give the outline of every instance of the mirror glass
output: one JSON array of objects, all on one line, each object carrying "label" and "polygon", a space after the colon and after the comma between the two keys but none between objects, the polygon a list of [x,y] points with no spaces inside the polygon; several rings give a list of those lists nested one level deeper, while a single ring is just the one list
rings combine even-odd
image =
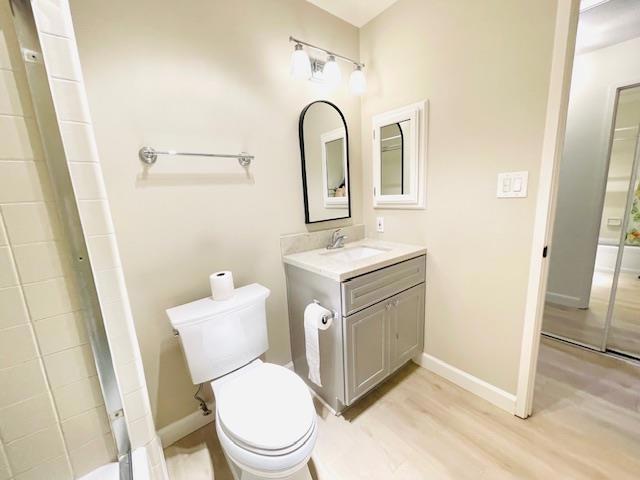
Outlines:
[{"label": "mirror glass", "polygon": [[411,105],[376,115],[372,118],[372,131],[373,193],[373,204],[375,208],[424,208],[425,193],[426,133],[427,101],[422,101]]},{"label": "mirror glass", "polygon": [[336,106],[326,101],[316,101],[307,106],[301,113],[299,126],[306,223],[312,223],[350,217],[348,154],[348,138],[347,127],[342,114]]},{"label": "mirror glass", "polygon": [[409,163],[404,160],[409,158],[409,152],[406,151],[406,146],[410,144],[409,119],[381,127],[380,132],[381,137],[380,146],[381,170],[381,191],[382,195],[403,195],[408,192],[409,186]]}]

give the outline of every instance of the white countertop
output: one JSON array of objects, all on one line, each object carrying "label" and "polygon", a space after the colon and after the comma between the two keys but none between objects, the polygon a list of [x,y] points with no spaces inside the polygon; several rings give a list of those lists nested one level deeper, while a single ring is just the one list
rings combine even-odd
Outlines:
[{"label": "white countertop", "polygon": [[[426,254],[426,248],[421,246],[398,243],[366,238],[355,242],[345,243],[344,248],[330,250],[322,248],[283,256],[283,262],[298,267],[340,282],[396,263]],[[334,258],[332,255],[355,247],[366,247],[383,250],[381,253],[363,259],[346,261]]]}]

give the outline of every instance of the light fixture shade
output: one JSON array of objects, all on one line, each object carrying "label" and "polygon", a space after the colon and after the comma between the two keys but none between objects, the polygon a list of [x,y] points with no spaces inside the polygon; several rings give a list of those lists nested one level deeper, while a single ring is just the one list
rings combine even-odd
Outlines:
[{"label": "light fixture shade", "polygon": [[366,90],[366,78],[362,70],[361,66],[356,66],[356,68],[351,74],[349,83],[351,92],[355,95],[359,96],[364,94]]},{"label": "light fixture shade", "polygon": [[330,55],[327,60],[324,66],[323,71],[323,78],[326,84],[332,87],[336,86],[340,83],[341,77],[341,72],[339,67],[333,55]]},{"label": "light fixture shade", "polygon": [[292,78],[306,80],[311,77],[311,66],[309,56],[303,48],[301,44],[296,44],[294,52],[292,53],[291,60],[290,70]]}]

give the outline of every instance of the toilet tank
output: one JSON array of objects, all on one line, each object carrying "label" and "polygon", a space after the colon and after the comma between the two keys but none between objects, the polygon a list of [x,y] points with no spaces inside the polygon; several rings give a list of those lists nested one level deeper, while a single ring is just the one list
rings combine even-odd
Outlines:
[{"label": "toilet tank", "polygon": [[266,299],[270,293],[269,289],[259,284],[252,284],[236,289],[233,298],[222,301],[214,301],[210,297],[168,309],[167,313],[173,328],[178,334],[191,376],[193,384],[199,384],[220,377],[256,359],[268,349],[266,314]]}]

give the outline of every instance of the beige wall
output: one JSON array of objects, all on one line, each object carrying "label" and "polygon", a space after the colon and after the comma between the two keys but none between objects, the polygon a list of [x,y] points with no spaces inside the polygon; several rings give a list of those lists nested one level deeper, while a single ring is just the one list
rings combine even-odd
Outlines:
[{"label": "beige wall", "polygon": [[[369,89],[362,103],[363,213],[368,232],[375,232],[375,216],[385,216],[384,239],[425,244],[428,250],[425,352],[513,394],[516,389],[539,164],[541,153],[556,1],[516,2],[509,0],[455,2],[444,0],[401,0],[361,29],[361,59],[367,66]],[[372,200],[371,142],[369,133],[373,115],[428,98],[429,102],[426,209],[422,211],[373,210]],[[498,172],[529,170],[529,196],[525,199],[496,199],[496,188]]]},{"label": "beige wall", "polygon": [[[177,14],[173,2],[72,0],[72,10],[96,133],[157,426],[166,425],[194,411],[193,390],[177,340],[172,335],[164,312],[165,308],[208,295],[207,274],[220,269],[233,269],[237,285],[258,281],[273,290],[268,305],[270,344],[267,360],[283,363],[290,359],[284,278],[279,252],[279,234],[305,231],[296,122],[301,109],[313,99],[328,98],[344,111],[349,126],[353,220],[364,219],[370,232],[375,231],[375,215],[385,216],[385,239],[426,244],[429,249],[427,316],[425,351],[500,388],[515,393],[523,318],[538,168],[540,160],[556,1],[528,2],[464,2],[402,0],[368,24],[360,31],[301,0],[194,1],[182,4]],[[370,128],[372,115],[424,99],[430,101],[427,197],[426,211],[375,210],[371,207],[372,175],[370,163],[359,158],[371,159]],[[370,89],[362,102],[346,93],[346,81],[331,95],[312,82],[297,83],[289,78],[290,34],[365,61]],[[138,147],[147,144],[160,148],[218,152],[247,151],[257,156],[247,178],[233,160],[202,161],[164,158],[145,175],[137,158]],[[529,198],[503,201],[494,198],[498,171],[530,170]]]},{"label": "beige wall", "polygon": [[[289,76],[290,34],[350,56],[358,56],[358,29],[301,0],[190,1],[186,2],[73,0],[71,7],[98,145],[142,353],[146,377],[158,429],[196,410],[193,390],[177,339],[173,338],[164,309],[208,295],[208,274],[219,269],[233,269],[237,286],[258,281],[272,290],[268,305],[270,344],[267,360],[283,363],[290,359],[284,275],[280,259],[279,234],[305,231],[297,129],[298,115],[307,102],[324,97],[336,103],[346,115],[350,135],[352,189],[361,192],[359,99],[348,94],[345,80],[337,93],[325,94],[317,83],[293,81]],[[145,143],[160,148],[213,152],[236,152],[244,150],[256,155],[248,180],[234,160],[161,159],[145,178],[136,152]],[[353,197],[353,217],[357,222],[361,217],[360,197]]]},{"label": "beige wall", "polygon": [[0,8],[0,479],[67,479],[76,478],[101,465],[115,459],[115,450],[74,280],[66,239],[63,234],[46,164],[43,157],[25,74],[7,0],[1,0]]}]

